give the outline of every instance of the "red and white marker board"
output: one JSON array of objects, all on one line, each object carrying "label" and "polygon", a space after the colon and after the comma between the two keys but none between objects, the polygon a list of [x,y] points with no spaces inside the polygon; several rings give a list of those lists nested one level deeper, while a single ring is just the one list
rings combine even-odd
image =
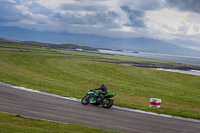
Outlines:
[{"label": "red and white marker board", "polygon": [[155,98],[150,98],[150,102],[149,107],[156,108],[160,108],[161,106],[161,101],[163,100]]}]

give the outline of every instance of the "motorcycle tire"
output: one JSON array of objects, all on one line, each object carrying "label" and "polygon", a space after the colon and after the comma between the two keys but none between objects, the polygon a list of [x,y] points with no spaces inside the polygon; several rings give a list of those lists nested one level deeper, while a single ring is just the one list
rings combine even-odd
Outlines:
[{"label": "motorcycle tire", "polygon": [[112,107],[113,103],[113,100],[109,99],[105,99],[108,101],[102,103],[102,107],[104,108],[108,108]]},{"label": "motorcycle tire", "polygon": [[87,105],[89,103],[89,99],[88,96],[86,96],[82,98],[81,102],[83,105]]}]

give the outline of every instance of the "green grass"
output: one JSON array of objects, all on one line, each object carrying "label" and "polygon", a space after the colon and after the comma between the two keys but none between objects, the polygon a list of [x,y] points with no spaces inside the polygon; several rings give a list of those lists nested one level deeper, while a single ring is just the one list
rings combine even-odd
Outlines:
[{"label": "green grass", "polygon": [[39,119],[35,119],[21,116],[22,115],[15,115],[3,113],[0,113],[0,133],[90,133],[88,132],[95,133],[115,133],[117,132],[105,130],[94,128],[83,126],[71,124],[67,124],[49,121],[47,121]]},{"label": "green grass", "polygon": [[[147,111],[191,118],[200,119],[200,76],[197,76],[184,74],[168,72],[136,67],[120,65],[112,63],[107,63],[104,61],[123,62],[149,62],[165,64],[171,64],[168,62],[159,61],[140,58],[130,57],[117,55],[103,54],[90,52],[48,48],[22,45],[0,43],[0,81],[12,84],[46,92],[53,93],[64,96],[79,98],[83,97],[88,89],[97,88],[101,83],[105,83],[109,89],[109,92],[117,93],[114,104],[118,106],[125,107]],[[161,98],[162,100],[161,108],[157,109],[149,108],[149,98]]]}]

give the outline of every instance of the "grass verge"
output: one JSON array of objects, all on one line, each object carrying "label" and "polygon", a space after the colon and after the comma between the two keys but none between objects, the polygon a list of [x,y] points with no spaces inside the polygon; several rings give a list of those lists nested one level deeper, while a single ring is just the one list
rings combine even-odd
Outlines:
[{"label": "grass verge", "polygon": [[39,119],[35,119],[19,115],[15,115],[4,113],[0,113],[0,132],[3,133],[86,133],[90,132],[95,133],[117,133],[117,132],[105,130],[89,127],[71,124],[67,124],[49,121],[47,121]]}]

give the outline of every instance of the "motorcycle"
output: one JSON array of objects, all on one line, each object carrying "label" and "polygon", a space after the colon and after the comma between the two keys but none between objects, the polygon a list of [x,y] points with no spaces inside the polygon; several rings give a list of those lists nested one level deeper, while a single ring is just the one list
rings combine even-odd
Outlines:
[{"label": "motorcycle", "polygon": [[108,93],[103,95],[104,98],[103,99],[98,95],[99,93],[99,91],[92,90],[88,90],[85,97],[82,98],[81,103],[84,105],[86,105],[90,103],[91,104],[98,105],[102,104],[102,107],[105,108],[109,108],[113,105],[113,101],[115,100],[111,99],[109,99],[115,96],[117,94],[113,93]]}]

